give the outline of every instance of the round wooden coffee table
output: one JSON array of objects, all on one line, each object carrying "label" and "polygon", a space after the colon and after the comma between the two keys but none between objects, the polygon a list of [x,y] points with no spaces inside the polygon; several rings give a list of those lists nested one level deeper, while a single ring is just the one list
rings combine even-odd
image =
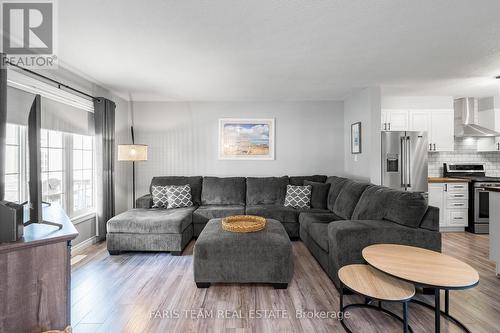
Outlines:
[{"label": "round wooden coffee table", "polygon": [[[341,268],[338,273],[341,284],[340,289],[340,313],[344,314],[345,310],[349,308],[358,307],[375,309],[383,312],[397,319],[403,323],[403,332],[413,332],[408,323],[408,303],[415,294],[415,288],[413,284],[398,279],[384,273],[368,265],[360,264],[352,264]],[[370,300],[378,301],[378,307],[368,303],[360,304],[351,304],[344,306],[344,286],[356,293],[361,295]],[[402,318],[382,307],[382,302],[401,302],[403,305],[403,318]],[[351,332],[344,322],[344,315],[341,318],[341,324],[347,332]]]},{"label": "round wooden coffee table", "polygon": [[[438,252],[416,247],[392,244],[379,244],[366,247],[362,252],[363,258],[372,266],[383,272],[421,287],[434,289],[435,300],[434,306],[418,300],[413,300],[413,302],[435,310],[435,332],[440,332],[440,320],[441,314],[459,326],[466,332],[471,332],[459,321],[450,315],[449,310],[449,290],[460,290],[475,287],[479,281],[479,273],[469,265],[457,259]],[[441,312],[440,299],[440,291],[445,290],[445,310]]]}]

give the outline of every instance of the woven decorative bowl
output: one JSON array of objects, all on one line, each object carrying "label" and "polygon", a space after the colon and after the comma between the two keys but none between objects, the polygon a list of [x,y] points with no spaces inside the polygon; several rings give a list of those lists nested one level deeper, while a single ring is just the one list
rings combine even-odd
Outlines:
[{"label": "woven decorative bowl", "polygon": [[243,233],[256,232],[264,229],[266,224],[266,219],[262,217],[258,216],[248,215],[239,215],[227,217],[222,219],[222,228],[227,231],[232,232],[239,233]]}]

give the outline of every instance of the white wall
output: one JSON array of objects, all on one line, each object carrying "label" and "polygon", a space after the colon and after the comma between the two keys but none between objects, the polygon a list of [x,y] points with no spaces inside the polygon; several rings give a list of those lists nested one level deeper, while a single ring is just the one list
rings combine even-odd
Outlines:
[{"label": "white wall", "polygon": [[[134,102],[132,106],[134,111],[134,127],[136,134],[136,143],[149,144],[148,161],[137,164],[137,196],[147,193],[152,176],[171,175],[257,176],[302,175],[318,174],[337,175],[343,172],[344,161],[343,103],[334,101],[314,102]],[[276,118],[276,148],[274,161],[227,161],[218,160],[218,118]]]},{"label": "white wall", "polygon": [[[379,87],[374,87],[357,90],[350,95],[344,100],[344,146],[345,155],[344,164],[344,170],[347,176],[364,181],[370,181],[376,184],[380,184],[381,172],[381,137],[380,133],[381,115],[381,96]],[[351,124],[361,121],[362,131],[361,139],[362,143],[362,154],[351,154]]]}]

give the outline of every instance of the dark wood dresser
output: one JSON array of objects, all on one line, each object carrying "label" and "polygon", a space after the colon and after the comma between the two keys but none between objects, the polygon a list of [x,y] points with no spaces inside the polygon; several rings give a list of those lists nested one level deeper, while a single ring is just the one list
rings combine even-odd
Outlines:
[{"label": "dark wood dresser", "polygon": [[59,205],[53,205],[43,208],[43,219],[62,224],[63,228],[59,230],[53,226],[38,224],[33,224],[24,228],[24,237],[17,242],[5,243],[0,243],[0,332],[39,332],[51,329],[63,330],[70,322],[71,304],[70,299],[71,287],[71,268],[70,264],[71,248],[71,241],[79,234],[68,217]]}]

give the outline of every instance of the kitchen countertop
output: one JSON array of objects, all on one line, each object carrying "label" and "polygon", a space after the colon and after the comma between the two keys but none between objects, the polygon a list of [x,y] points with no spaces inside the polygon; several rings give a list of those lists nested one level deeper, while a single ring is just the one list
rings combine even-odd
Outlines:
[{"label": "kitchen countertop", "polygon": [[471,180],[465,179],[456,178],[442,177],[428,177],[428,182],[431,183],[461,183],[468,182]]}]

